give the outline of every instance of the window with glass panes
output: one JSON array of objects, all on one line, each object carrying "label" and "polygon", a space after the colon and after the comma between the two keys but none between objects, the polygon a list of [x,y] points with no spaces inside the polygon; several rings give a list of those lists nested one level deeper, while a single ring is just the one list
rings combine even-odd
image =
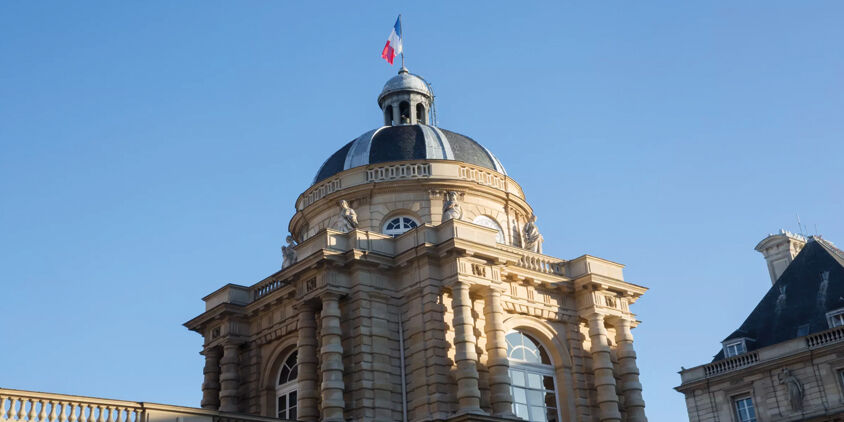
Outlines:
[{"label": "window with glass panes", "polygon": [[827,314],[828,323],[830,328],[836,328],[834,327],[844,326],[844,310],[837,310]]},{"label": "window with glass panes", "polygon": [[277,418],[284,419],[295,420],[297,416],[297,395],[298,385],[297,380],[298,372],[297,351],[293,351],[285,360],[280,369],[276,390]]},{"label": "window with glass panes", "polygon": [[744,340],[726,344],[724,348],[725,352],[725,357],[729,357],[736,356],[742,354],[746,352]]},{"label": "window with glass panes", "polygon": [[418,224],[413,218],[405,216],[399,216],[392,219],[385,224],[383,228],[383,233],[395,237],[408,231],[418,226]]},{"label": "window with glass panes", "polygon": [[510,365],[511,391],[513,398],[513,413],[520,418],[529,421],[559,421],[557,405],[554,370],[546,350],[539,343],[523,333],[516,331],[506,335],[509,365]]},{"label": "window with glass panes", "polygon": [[755,422],[757,421],[754,408],[751,397],[738,398],[735,402],[736,408],[736,415],[739,422]]}]

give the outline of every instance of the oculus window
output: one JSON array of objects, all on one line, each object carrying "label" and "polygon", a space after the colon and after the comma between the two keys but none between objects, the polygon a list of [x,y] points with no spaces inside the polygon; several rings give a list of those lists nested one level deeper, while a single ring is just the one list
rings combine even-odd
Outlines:
[{"label": "oculus window", "polygon": [[522,332],[514,331],[506,335],[508,361],[510,366],[509,373],[511,380],[511,393],[513,397],[513,413],[520,418],[529,421],[559,421],[554,370],[546,350],[541,344]]},{"label": "oculus window", "polygon": [[418,226],[418,223],[412,218],[408,216],[400,216],[390,219],[384,226],[382,232],[385,234],[395,237],[404,233]]},{"label": "oculus window", "polygon": [[293,351],[286,359],[279,370],[276,387],[276,404],[277,402],[276,412],[278,419],[284,419],[295,420],[297,417],[297,395],[298,385],[297,381],[298,375],[298,356],[297,351]]}]

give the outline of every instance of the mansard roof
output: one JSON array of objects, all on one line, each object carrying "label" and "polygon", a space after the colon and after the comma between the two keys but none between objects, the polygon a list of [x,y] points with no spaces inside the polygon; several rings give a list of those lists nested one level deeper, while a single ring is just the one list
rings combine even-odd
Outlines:
[{"label": "mansard roof", "polygon": [[[829,242],[817,237],[810,237],[808,242],[766,294],[740,327],[723,341],[745,338],[748,351],[765,347],[798,337],[829,329],[826,314],[831,311],[844,308],[844,253]],[[712,361],[722,360],[725,356],[722,349]],[[797,333],[802,326],[803,332]]]}]

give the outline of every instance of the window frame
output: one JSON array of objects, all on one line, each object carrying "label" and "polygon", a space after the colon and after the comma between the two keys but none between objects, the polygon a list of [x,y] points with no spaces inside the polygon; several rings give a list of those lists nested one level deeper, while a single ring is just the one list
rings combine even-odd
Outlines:
[{"label": "window frame", "polygon": [[844,326],[844,308],[840,308],[835,310],[827,312],[826,315],[827,322],[830,329]]},{"label": "window frame", "polygon": [[[505,338],[511,334],[518,333],[532,342],[537,348],[541,362],[543,356],[548,359],[548,363],[538,363],[511,357],[511,342],[507,339],[507,356],[509,367],[508,374],[510,378],[510,390],[513,401],[512,410],[515,415],[528,421],[541,420],[547,420],[548,409],[547,394],[552,392],[554,401],[553,408],[556,414],[556,421],[562,421],[559,401],[558,384],[555,368],[546,347],[534,337],[529,334],[519,330],[511,330],[506,334]],[[535,419],[531,417],[531,409],[539,406],[531,405],[529,397],[536,398],[536,394],[546,395],[545,399],[544,412],[545,417],[541,419]],[[519,372],[524,374],[524,385],[516,385],[513,374]],[[540,387],[531,386],[530,375],[539,375]],[[523,391],[525,398],[524,403],[518,400],[517,389]],[[552,390],[548,390],[545,377],[549,377],[552,382]],[[523,406],[528,414],[524,416],[519,415],[519,406]]]},{"label": "window frame", "polygon": [[[723,342],[722,345],[724,353],[725,358],[729,358],[742,355],[748,353],[747,346],[745,337],[738,339],[733,339]],[[739,345],[741,346],[741,351],[737,351],[731,354],[729,347]]]},{"label": "window frame", "polygon": [[[407,232],[416,228],[420,225],[419,221],[413,216],[406,214],[398,214],[400,215],[395,215],[389,218],[382,224],[381,229],[381,234],[389,235],[393,237],[397,237]],[[413,224],[413,226],[406,229],[402,228],[397,230],[403,230],[401,231],[396,231],[396,229],[392,229],[393,232],[389,232],[387,227],[395,221],[397,220],[397,218],[402,226],[408,223],[402,219],[409,219]]]},{"label": "window frame", "polygon": [[[733,412],[735,416],[737,422],[758,422],[758,417],[756,413],[756,410],[752,395],[748,393],[732,397],[733,408]],[[749,407],[745,406],[744,410],[750,409],[752,411],[752,415],[748,415],[749,419],[745,419],[742,417],[740,404],[744,402],[749,403]]]},{"label": "window frame", "polygon": [[[295,420],[298,415],[298,367],[299,363],[298,358],[298,350],[294,350],[287,354],[276,372],[275,383],[275,398],[274,402],[275,408],[275,417],[279,419],[288,419]],[[296,371],[296,378],[290,381],[289,374],[287,379],[284,383],[280,383],[281,374],[286,367],[291,372]],[[286,408],[282,410],[279,405],[279,399],[285,397]],[[296,355],[296,362],[293,366],[287,365],[294,354]],[[290,404],[290,394],[295,392],[295,397],[296,403]],[[292,409],[294,413],[291,418],[290,410]]]}]

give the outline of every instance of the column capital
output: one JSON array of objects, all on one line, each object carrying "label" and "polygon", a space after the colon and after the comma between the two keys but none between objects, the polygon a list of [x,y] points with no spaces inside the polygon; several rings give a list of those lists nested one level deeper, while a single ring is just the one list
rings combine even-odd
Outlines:
[{"label": "column capital", "polygon": [[344,296],[344,294],[340,292],[332,290],[325,290],[319,294],[319,297],[323,302],[328,301],[339,301],[340,298]]}]

